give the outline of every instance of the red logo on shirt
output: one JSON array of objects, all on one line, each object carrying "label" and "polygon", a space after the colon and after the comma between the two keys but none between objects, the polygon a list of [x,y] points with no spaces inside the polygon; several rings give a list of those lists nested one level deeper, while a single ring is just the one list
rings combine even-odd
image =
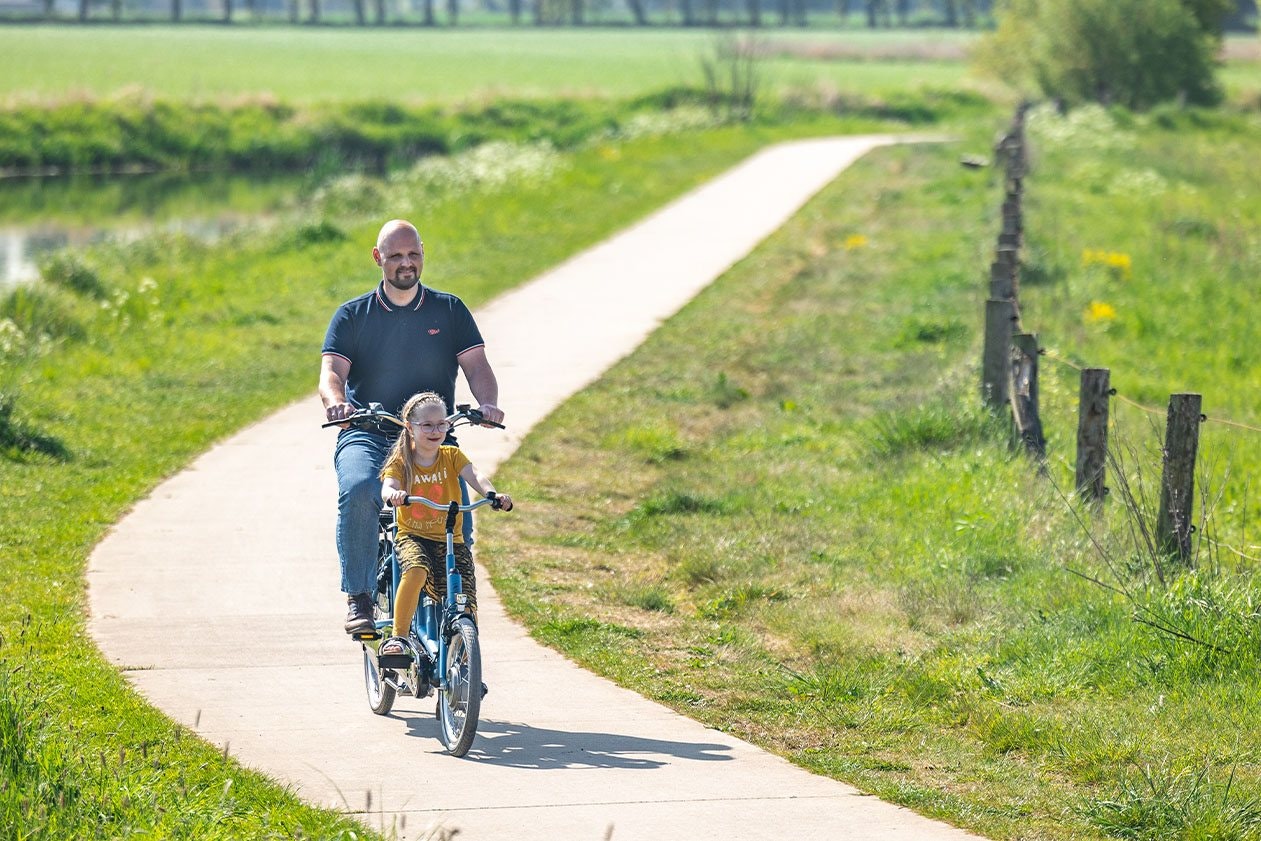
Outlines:
[{"label": "red logo on shirt", "polygon": [[428,334],[431,335],[435,335],[439,334],[440,330],[439,328],[432,328],[428,330]]}]

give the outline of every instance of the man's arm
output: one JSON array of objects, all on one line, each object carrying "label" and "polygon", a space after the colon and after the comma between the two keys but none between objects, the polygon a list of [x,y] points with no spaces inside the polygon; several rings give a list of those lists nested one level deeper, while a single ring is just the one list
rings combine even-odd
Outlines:
[{"label": "man's arm", "polygon": [[355,411],[355,407],[348,402],[346,395],[346,383],[352,363],[343,357],[326,352],[322,357],[319,385],[319,394],[325,408],[327,421],[343,420]]},{"label": "man's arm", "polygon": [[458,362],[473,395],[479,404],[478,408],[487,420],[501,424],[505,414],[497,407],[498,395],[498,386],[496,377],[486,357],[484,346],[476,346],[459,355]]}]

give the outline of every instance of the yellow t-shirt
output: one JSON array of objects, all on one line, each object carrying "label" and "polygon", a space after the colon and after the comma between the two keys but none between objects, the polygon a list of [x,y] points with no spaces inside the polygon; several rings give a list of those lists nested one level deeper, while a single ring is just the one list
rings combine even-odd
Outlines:
[{"label": "yellow t-shirt", "polygon": [[[440,449],[435,463],[427,467],[413,464],[413,484],[407,494],[414,496],[421,496],[444,505],[460,500],[459,473],[470,461],[458,447],[443,445]],[[445,524],[446,512],[432,509],[422,504],[399,507],[398,515],[398,528],[400,532],[438,541],[445,541]],[[454,534],[454,543],[463,543],[462,524],[464,513],[457,515]],[[383,478],[392,478],[401,484],[403,480],[402,469],[401,464],[383,474]]]}]

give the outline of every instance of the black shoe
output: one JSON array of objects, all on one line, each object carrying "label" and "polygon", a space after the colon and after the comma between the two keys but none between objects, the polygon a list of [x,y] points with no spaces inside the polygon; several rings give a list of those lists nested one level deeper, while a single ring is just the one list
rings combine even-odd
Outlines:
[{"label": "black shoe", "polygon": [[344,628],[347,634],[368,634],[375,633],[375,627],[372,604],[368,594],[356,594],[347,597],[348,611]]}]

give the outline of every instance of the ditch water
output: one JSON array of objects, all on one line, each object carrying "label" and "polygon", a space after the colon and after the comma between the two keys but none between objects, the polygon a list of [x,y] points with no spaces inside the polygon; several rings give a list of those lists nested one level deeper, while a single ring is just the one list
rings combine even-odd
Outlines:
[{"label": "ditch water", "polygon": [[210,241],[236,230],[266,222],[294,203],[310,182],[303,175],[176,175],[165,174],[89,178],[16,178],[0,180],[0,292],[37,279],[41,257],[59,249],[87,247],[109,240],[131,240],[158,231],[179,232]]}]

